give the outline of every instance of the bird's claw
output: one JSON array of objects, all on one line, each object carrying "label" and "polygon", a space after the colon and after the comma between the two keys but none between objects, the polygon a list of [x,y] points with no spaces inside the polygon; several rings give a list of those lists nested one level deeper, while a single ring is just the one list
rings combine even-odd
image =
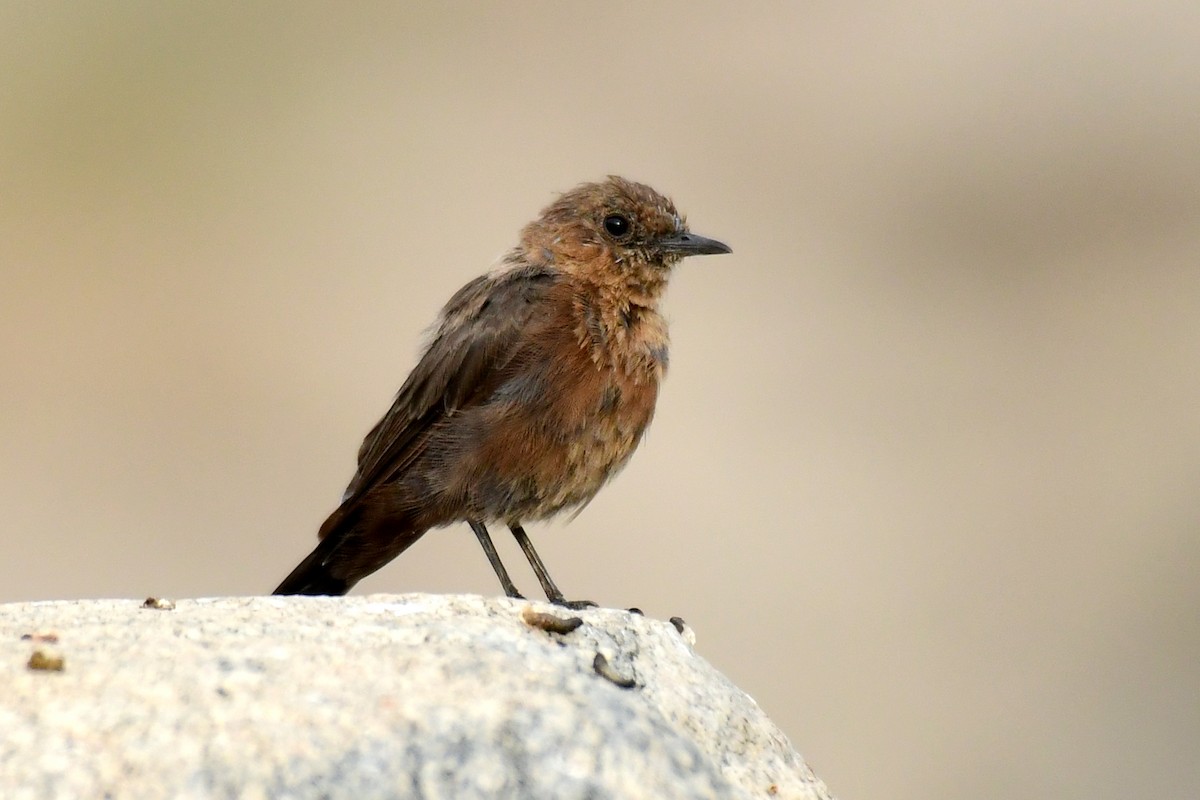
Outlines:
[{"label": "bird's claw", "polygon": [[572,601],[561,598],[551,600],[552,604],[573,610],[581,610],[591,608],[597,608],[598,604],[589,600],[576,600]]}]

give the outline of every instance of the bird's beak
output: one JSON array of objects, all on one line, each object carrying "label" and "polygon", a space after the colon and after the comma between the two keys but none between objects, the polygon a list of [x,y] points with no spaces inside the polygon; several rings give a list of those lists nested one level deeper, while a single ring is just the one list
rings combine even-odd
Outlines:
[{"label": "bird's beak", "polygon": [[732,252],[731,248],[722,242],[687,232],[682,232],[665,237],[657,241],[657,247],[664,252],[684,256],[712,254],[726,254]]}]

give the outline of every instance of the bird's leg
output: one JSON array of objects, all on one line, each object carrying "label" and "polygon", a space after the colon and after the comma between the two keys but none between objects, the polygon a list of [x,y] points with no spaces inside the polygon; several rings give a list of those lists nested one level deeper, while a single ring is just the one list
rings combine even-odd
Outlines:
[{"label": "bird's leg", "polygon": [[502,563],[486,528],[482,522],[474,520],[467,520],[477,538],[502,586],[506,595],[511,598],[524,599],[511,579]]},{"label": "bird's leg", "polygon": [[578,609],[597,606],[593,601],[567,601],[550,576],[544,564],[535,550],[530,539],[519,524],[510,524],[509,528],[520,546],[537,577],[549,601],[556,605],[574,609]]}]

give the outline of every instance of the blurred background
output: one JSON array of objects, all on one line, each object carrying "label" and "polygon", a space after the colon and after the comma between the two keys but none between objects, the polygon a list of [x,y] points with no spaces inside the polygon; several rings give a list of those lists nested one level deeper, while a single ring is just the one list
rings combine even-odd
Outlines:
[{"label": "blurred background", "polygon": [[[730,242],[734,255],[684,262],[669,290],[673,365],[649,436],[627,470],[576,520],[531,527],[540,551],[567,594],[689,620],[702,654],[758,700],[841,798],[1198,797],[1200,780],[1200,3],[941,3],[556,4],[4,3],[0,12],[0,600],[266,594],[308,551],[351,474],[356,449],[416,360],[421,333],[451,292],[488,267],[557,191],[616,172],[671,193],[697,232]],[[355,591],[499,593],[494,577],[466,525],[433,533]],[[531,595],[536,583],[506,535],[501,552]]]}]

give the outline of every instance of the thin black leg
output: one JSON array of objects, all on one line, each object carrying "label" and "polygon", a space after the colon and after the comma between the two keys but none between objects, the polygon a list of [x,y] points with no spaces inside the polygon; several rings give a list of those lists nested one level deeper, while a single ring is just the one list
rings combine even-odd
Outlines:
[{"label": "thin black leg", "polygon": [[467,520],[477,538],[502,586],[506,595],[511,598],[524,599],[511,579],[502,563],[486,528],[483,523],[475,520]]},{"label": "thin black leg", "polygon": [[509,528],[520,546],[537,577],[549,601],[553,604],[576,609],[590,607],[597,605],[590,601],[567,601],[550,576],[544,564],[538,555],[528,536],[519,524],[510,524]]}]

